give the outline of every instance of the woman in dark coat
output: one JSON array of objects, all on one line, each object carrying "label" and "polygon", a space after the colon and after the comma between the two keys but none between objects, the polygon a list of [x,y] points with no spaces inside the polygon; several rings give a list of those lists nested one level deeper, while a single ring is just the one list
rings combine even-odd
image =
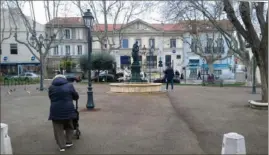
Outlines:
[{"label": "woman in dark coat", "polygon": [[[71,83],[69,83],[64,75],[56,75],[53,80],[51,85],[49,88],[49,97],[51,102],[49,120],[53,120],[52,121],[54,132],[55,139],[60,149],[60,151],[65,151],[66,146],[67,147],[71,147],[73,145],[72,141],[73,133],[73,120],[76,116],[75,109],[73,102],[73,100],[78,100],[79,96],[74,87]],[[64,132],[65,129],[65,134]]]}]

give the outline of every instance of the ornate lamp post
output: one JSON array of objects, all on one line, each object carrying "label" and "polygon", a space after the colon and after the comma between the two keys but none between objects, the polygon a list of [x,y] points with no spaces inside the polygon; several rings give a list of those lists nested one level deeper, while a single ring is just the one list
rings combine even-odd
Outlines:
[{"label": "ornate lamp post", "polygon": [[43,74],[43,64],[44,66],[43,62],[42,47],[44,47],[46,49],[49,43],[55,36],[51,36],[51,38],[49,38],[47,34],[45,38],[44,38],[42,34],[40,34],[38,38],[34,35],[31,36],[30,39],[31,46],[35,48],[36,50],[37,48],[40,55],[40,78],[41,76],[40,82],[40,86],[39,90],[42,91],[44,90],[43,79],[44,79]]},{"label": "ornate lamp post", "polygon": [[86,106],[86,108],[90,110],[90,109],[94,109],[95,105],[94,106],[93,95],[91,79],[91,74],[92,66],[91,62],[92,46],[92,40],[91,29],[93,28],[93,24],[94,18],[90,10],[91,9],[87,9],[87,12],[85,12],[83,18],[86,29],[87,27],[88,35],[88,93],[87,91],[88,98]]},{"label": "ornate lamp post", "polygon": [[149,82],[151,82],[151,67],[153,63],[152,64],[152,59],[154,52],[154,47],[152,46],[149,50]]}]

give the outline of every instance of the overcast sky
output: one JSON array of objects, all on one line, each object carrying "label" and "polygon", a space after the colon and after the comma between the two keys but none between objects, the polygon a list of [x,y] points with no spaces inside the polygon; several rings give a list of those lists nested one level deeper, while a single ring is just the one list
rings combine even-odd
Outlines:
[{"label": "overcast sky", "polygon": [[[37,22],[44,24],[47,22],[48,22],[45,15],[44,2],[42,1],[36,1],[32,2],[34,3],[35,14]],[[151,11],[142,14],[136,17],[150,23],[160,23],[161,19],[162,21],[160,13],[157,11]],[[59,11],[59,15],[57,16],[61,16],[63,17],[68,16],[73,17],[77,16],[77,17],[81,16],[79,9],[74,5],[68,5],[64,10],[64,6],[60,8],[63,10],[61,11]],[[31,12],[30,9],[29,4],[27,4],[22,8],[24,13],[29,16],[31,16]],[[104,23],[104,20],[102,15],[101,14],[99,21],[100,23]],[[112,19],[111,18],[109,22],[112,23]],[[66,10],[68,11],[63,11]]]}]

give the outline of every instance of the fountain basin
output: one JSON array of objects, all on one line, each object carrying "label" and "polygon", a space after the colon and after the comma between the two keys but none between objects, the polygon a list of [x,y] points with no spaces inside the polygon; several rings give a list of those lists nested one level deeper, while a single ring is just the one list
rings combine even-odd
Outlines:
[{"label": "fountain basin", "polygon": [[156,92],[161,92],[162,83],[111,83],[110,86],[110,91],[116,93],[139,93]]}]

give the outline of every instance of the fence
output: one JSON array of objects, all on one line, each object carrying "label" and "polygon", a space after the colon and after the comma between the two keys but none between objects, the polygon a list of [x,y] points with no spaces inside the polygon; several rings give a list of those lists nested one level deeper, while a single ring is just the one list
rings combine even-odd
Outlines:
[{"label": "fence", "polygon": [[23,87],[23,91],[24,89],[29,95],[30,93],[29,89],[28,91],[29,85],[34,84],[38,84],[40,80],[39,78],[26,78],[20,77],[16,78],[12,78],[4,77],[6,78],[1,78],[0,80],[1,86],[3,91],[7,90],[7,92],[9,95],[13,92],[14,92],[19,88]]}]

